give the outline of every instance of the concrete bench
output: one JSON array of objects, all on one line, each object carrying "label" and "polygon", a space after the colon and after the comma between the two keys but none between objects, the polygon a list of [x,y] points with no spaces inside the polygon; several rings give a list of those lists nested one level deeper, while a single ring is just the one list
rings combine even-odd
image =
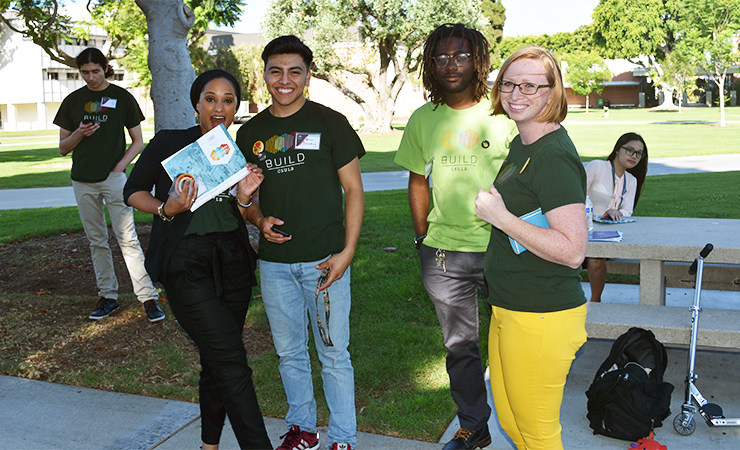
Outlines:
[{"label": "concrete bench", "polygon": [[[666,345],[688,346],[690,342],[691,322],[691,312],[689,308],[652,305],[606,303],[595,303],[589,302],[586,327],[589,338],[615,339],[625,332],[631,327],[635,326],[651,330],[659,341]],[[734,310],[702,308],[699,320],[699,330],[697,343],[699,347],[740,350],[740,311]]]},{"label": "concrete bench", "polygon": [[[613,262],[607,270],[612,273],[640,274],[639,304],[588,303],[587,330],[590,338],[615,339],[634,325],[652,330],[663,344],[684,346],[689,344],[691,325],[691,313],[688,307],[666,306],[666,286],[694,289],[694,277],[689,275],[686,267],[695,259],[706,243],[713,243],[714,249],[706,259],[702,289],[740,291],[740,220],[721,219],[637,217],[634,223],[608,225],[598,223],[593,226],[595,231],[617,230],[623,232],[623,239],[620,243],[589,242],[586,257],[612,258]],[[701,308],[698,346],[723,349],[740,349],[740,310]]]},{"label": "concrete bench", "polygon": [[[725,264],[715,264],[705,263],[703,277],[703,290],[740,291],[740,266]],[[664,266],[665,287],[694,289],[695,276],[688,275],[689,262],[666,262]],[[611,259],[606,262],[608,274],[639,275],[640,271],[639,260],[629,259]]]}]

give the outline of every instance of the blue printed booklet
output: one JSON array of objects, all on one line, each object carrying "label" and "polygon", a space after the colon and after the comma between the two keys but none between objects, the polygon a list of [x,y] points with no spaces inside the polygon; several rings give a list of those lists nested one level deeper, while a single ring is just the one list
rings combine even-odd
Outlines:
[{"label": "blue printed booklet", "polygon": [[597,217],[593,217],[594,222],[609,224],[630,223],[637,221],[635,220],[637,219],[627,217],[623,217],[618,221],[612,220],[612,219]]},{"label": "blue printed booklet", "polygon": [[246,167],[246,159],[227,131],[224,125],[220,124],[197,140],[161,162],[169,177],[174,180],[181,174],[191,174],[198,184],[198,196],[190,210],[194,211],[202,205],[236,183],[247,175],[249,171]]},{"label": "blue printed booklet", "polygon": [[[542,212],[540,207],[538,209],[522,216],[519,218],[530,223],[537,226],[545,228],[549,228],[549,225],[544,214]],[[509,238],[512,248],[517,255],[527,251],[527,249],[519,243],[510,237]]]}]

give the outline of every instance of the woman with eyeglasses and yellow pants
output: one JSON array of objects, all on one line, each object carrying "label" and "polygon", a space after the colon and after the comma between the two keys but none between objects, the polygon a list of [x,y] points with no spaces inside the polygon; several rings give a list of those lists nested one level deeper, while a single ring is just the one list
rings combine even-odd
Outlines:
[{"label": "woman with eyeglasses and yellow pants", "polygon": [[[493,114],[505,114],[515,122],[519,131],[493,185],[478,191],[475,203],[478,217],[492,224],[491,236],[484,260],[484,271],[489,290],[488,302],[493,306],[488,344],[490,377],[493,397],[500,425],[519,450],[562,450],[560,411],[566,379],[576,353],[586,340],[586,300],[580,284],[580,268],[586,253],[588,231],[585,210],[586,174],[575,147],[561,123],[567,114],[567,103],[559,64],[550,53],[539,47],[528,47],[515,52],[503,64],[492,94]],[[536,211],[547,220],[537,225],[525,221],[520,217]]]},{"label": "woman with eyeglasses and yellow pants", "polygon": [[[617,141],[613,150],[606,160],[593,160],[586,166],[587,180],[587,193],[593,204],[593,210],[594,218],[620,222],[622,218],[631,216],[641,194],[647,172],[648,154],[647,146],[644,140],[640,135],[630,132],[622,135]],[[591,290],[591,302],[600,302],[606,279],[606,258],[586,258],[586,262]]]}]

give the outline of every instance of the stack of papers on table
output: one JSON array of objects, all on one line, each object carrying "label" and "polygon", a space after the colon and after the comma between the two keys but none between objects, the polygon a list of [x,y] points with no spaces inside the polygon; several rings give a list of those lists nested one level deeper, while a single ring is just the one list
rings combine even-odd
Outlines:
[{"label": "stack of papers on table", "polygon": [[618,231],[593,231],[589,233],[589,242],[621,242],[623,236],[622,232]]},{"label": "stack of papers on table", "polygon": [[597,217],[593,217],[594,222],[609,224],[629,223],[637,221],[635,220],[637,219],[628,217],[623,217],[619,220],[618,221],[612,220],[608,218]]}]

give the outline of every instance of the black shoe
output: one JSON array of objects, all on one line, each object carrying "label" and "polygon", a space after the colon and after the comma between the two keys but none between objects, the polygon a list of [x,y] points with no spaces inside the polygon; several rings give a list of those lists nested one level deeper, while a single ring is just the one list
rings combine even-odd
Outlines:
[{"label": "black shoe", "polygon": [[453,439],[446,444],[443,448],[443,450],[469,449],[482,448],[488,446],[491,442],[491,436],[487,426],[485,428],[474,432],[461,428],[456,433]]},{"label": "black shoe", "polygon": [[111,313],[119,308],[119,303],[114,299],[110,299],[103,297],[101,297],[96,307],[96,310],[90,314],[89,319],[95,320],[99,320],[109,316]]},{"label": "black shoe", "polygon": [[164,319],[165,315],[158,305],[156,300],[151,300],[144,302],[144,309],[150,322],[156,322]]}]

